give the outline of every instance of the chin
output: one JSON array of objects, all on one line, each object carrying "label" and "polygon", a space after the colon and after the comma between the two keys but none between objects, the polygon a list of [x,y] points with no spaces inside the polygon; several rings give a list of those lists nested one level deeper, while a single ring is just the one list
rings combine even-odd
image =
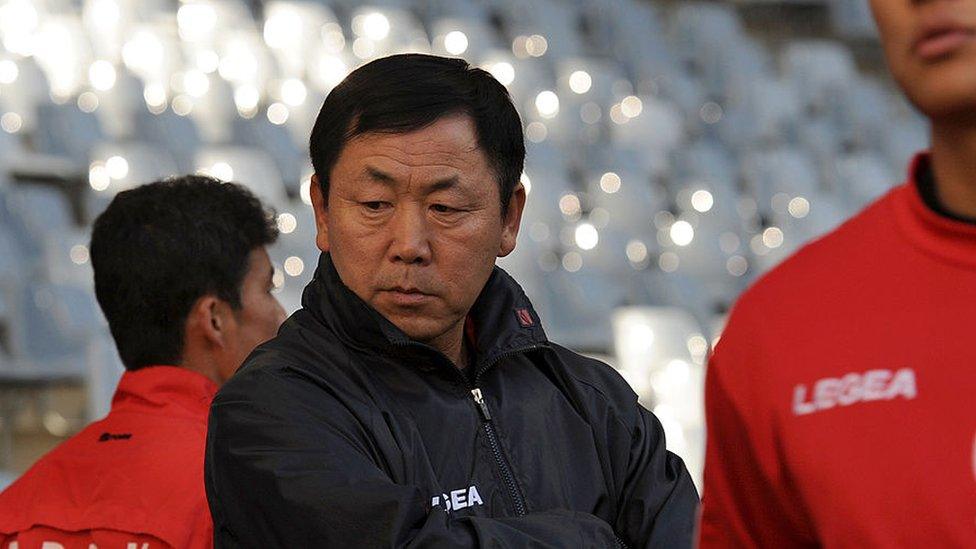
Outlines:
[{"label": "chin", "polygon": [[449,326],[445,326],[443,322],[439,322],[429,319],[405,315],[398,315],[394,316],[386,316],[390,321],[413,340],[421,342],[428,342],[444,334],[449,328]]},{"label": "chin", "polygon": [[902,85],[913,104],[927,117],[934,120],[945,119],[976,118],[976,69],[976,61],[972,65],[963,67],[955,64],[939,69],[930,70],[913,77]]}]

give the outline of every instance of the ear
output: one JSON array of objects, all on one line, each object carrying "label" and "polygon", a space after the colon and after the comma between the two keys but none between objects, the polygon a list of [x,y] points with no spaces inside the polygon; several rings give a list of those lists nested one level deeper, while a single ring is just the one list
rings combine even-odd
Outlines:
[{"label": "ear", "polygon": [[328,252],[330,248],[328,234],[328,219],[327,198],[323,193],[319,181],[318,174],[313,174],[311,178],[310,191],[310,195],[315,217],[317,231],[316,240],[316,244],[319,249],[324,252]]},{"label": "ear", "polygon": [[519,182],[514,189],[508,205],[508,209],[503,221],[501,244],[499,250],[498,257],[504,257],[510,254],[515,248],[523,212],[527,197],[527,193],[523,184]]},{"label": "ear", "polygon": [[230,344],[228,330],[233,312],[228,304],[214,296],[206,295],[199,298],[192,307],[187,319],[186,328],[186,341],[203,340],[213,347],[224,348]]}]

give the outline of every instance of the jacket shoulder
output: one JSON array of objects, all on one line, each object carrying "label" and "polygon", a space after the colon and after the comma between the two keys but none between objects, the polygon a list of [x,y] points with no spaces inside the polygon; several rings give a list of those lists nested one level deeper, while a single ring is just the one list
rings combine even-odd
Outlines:
[{"label": "jacket shoulder", "polygon": [[558,361],[571,379],[583,393],[589,397],[589,401],[602,407],[607,406],[616,410],[620,417],[625,417],[635,410],[638,396],[619,372],[611,366],[599,360],[579,354],[556,344],[550,344],[559,359]]},{"label": "jacket shoulder", "polygon": [[309,320],[302,317],[303,311],[299,311],[287,320],[276,337],[260,345],[247,357],[239,370],[218,391],[215,402],[224,402],[237,398],[256,399],[275,399],[280,393],[323,384],[334,384],[346,376],[342,373],[349,368],[350,360],[347,349],[328,331],[310,329],[305,323]]},{"label": "jacket shoulder", "polygon": [[[125,417],[111,411],[107,417],[89,425],[41,458],[0,495],[0,535],[25,532],[35,525],[64,530],[105,530],[157,537],[173,547],[188,546],[189,540],[209,538],[211,525],[202,483],[205,425],[198,429],[183,420],[157,416]],[[124,431],[135,433],[132,439],[102,442],[101,433]],[[160,521],[156,515],[162,506],[166,506],[169,520]]]}]

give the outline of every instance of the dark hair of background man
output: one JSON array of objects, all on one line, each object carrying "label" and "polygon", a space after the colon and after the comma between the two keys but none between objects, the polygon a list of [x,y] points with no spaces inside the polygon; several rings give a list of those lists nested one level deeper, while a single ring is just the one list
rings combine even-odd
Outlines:
[{"label": "dark hair of background man", "polygon": [[466,114],[474,120],[478,142],[498,180],[503,216],[507,211],[508,202],[523,170],[525,150],[521,121],[505,87],[486,71],[470,67],[465,60],[420,54],[401,54],[375,60],[353,71],[326,98],[316,120],[310,139],[310,157],[324,197],[328,197],[329,175],[345,143],[356,136],[372,132],[406,133],[423,128],[446,116],[457,114]]},{"label": "dark hair of background man", "polygon": [[182,356],[185,321],[194,303],[203,295],[213,295],[227,302],[235,309],[241,308],[241,286],[248,269],[250,251],[274,242],[278,236],[273,211],[266,209],[254,195],[241,185],[221,182],[209,177],[192,175],[155,182],[119,193],[95,222],[90,247],[97,299],[107,319],[123,363],[128,370],[159,364],[175,364]]}]

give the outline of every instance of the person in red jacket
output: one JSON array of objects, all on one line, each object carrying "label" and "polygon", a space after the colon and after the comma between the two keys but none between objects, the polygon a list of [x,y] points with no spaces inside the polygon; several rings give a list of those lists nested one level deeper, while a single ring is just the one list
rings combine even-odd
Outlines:
[{"label": "person in red jacket", "polygon": [[0,549],[201,548],[213,546],[213,529],[203,483],[204,451],[209,405],[219,385],[228,379],[256,346],[274,336],[285,315],[271,291],[273,269],[265,248],[279,236],[270,212],[244,187],[201,176],[189,176],[149,184],[118,194],[95,223],[90,246],[96,294],[126,369],[113,398],[111,412],[47,454],[0,495]]},{"label": "person in red jacket", "polygon": [[765,276],[739,299],[708,368],[706,383],[707,444],[700,537],[700,547],[976,547],[976,352],[973,317],[976,312],[976,0],[872,0],[873,8],[891,71],[910,99],[931,121],[931,150],[914,159],[906,181],[829,235],[809,245]]}]

